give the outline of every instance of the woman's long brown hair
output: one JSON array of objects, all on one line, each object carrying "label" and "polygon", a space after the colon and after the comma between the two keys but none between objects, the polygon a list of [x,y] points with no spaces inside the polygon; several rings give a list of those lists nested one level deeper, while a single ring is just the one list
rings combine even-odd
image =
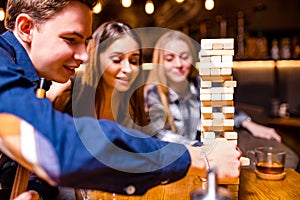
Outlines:
[{"label": "woman's long brown hair", "polygon": [[139,67],[139,74],[127,92],[123,94],[122,98],[122,102],[129,102],[129,104],[120,104],[119,111],[120,113],[129,111],[129,113],[134,122],[140,126],[148,124],[148,118],[145,112],[143,90],[144,80],[142,70],[142,46],[141,41],[139,37],[135,32],[129,25],[119,22],[114,21],[110,21],[103,24],[94,32],[92,41],[89,43],[88,50],[90,56],[89,61],[85,66],[85,72],[83,76],[83,82],[93,88],[97,88],[95,103],[95,109],[97,110],[106,109],[103,106],[103,101],[105,97],[104,93],[103,84],[101,84],[101,76],[103,73],[101,70],[99,55],[109,47],[112,43],[114,41],[125,35],[126,35],[134,39],[137,43],[139,47],[140,54]]}]

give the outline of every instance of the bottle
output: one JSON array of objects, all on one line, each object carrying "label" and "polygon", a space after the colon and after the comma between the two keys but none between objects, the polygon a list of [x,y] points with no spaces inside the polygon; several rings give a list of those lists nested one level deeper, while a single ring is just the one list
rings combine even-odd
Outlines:
[{"label": "bottle", "polygon": [[278,41],[277,39],[273,39],[272,44],[271,52],[271,56],[273,60],[278,60],[280,58],[279,53],[280,52],[279,49],[278,45]]},{"label": "bottle", "polygon": [[36,90],[36,95],[38,98],[42,98],[46,97],[46,92],[50,87],[52,83],[53,82],[46,80],[48,79],[42,78],[41,78],[38,83]]}]

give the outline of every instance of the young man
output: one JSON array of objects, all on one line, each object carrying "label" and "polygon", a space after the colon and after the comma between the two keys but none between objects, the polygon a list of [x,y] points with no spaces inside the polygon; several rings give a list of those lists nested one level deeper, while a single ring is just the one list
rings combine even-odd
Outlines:
[{"label": "young man", "polygon": [[[182,145],[158,141],[134,130],[129,130],[117,124],[107,120],[96,120],[88,117],[80,118],[74,118],[54,110],[50,101],[46,99],[38,99],[35,95],[35,85],[41,77],[61,83],[68,81],[80,64],[88,60],[86,45],[92,34],[92,15],[91,10],[97,1],[93,0],[9,0],[7,7],[6,27],[8,30],[0,38],[0,113],[9,113],[0,115],[0,136],[9,153],[18,161],[51,184],[63,186],[98,189],[116,193],[137,195],[145,193],[148,189],[163,182],[173,182],[189,174],[205,176],[206,172],[205,160],[200,147],[187,147]],[[222,179],[230,179],[238,176],[240,164],[239,159],[241,155],[234,144],[219,142],[206,154],[210,166],[223,166],[218,168],[218,177]],[[11,140],[21,142],[14,145]],[[19,148],[27,145],[28,143],[28,148]]]}]

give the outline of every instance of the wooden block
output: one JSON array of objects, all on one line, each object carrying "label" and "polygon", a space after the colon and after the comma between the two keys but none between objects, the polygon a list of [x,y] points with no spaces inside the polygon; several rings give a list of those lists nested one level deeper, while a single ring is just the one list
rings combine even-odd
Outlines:
[{"label": "wooden block", "polygon": [[224,82],[223,86],[226,87],[236,87],[237,85],[237,81],[224,81]]},{"label": "wooden block", "polygon": [[228,41],[224,43],[224,49],[234,49],[234,39],[232,38],[230,39],[228,39]]},{"label": "wooden block", "polygon": [[234,131],[234,126],[224,126],[223,132],[224,131]]},{"label": "wooden block", "polygon": [[210,68],[199,68],[199,74],[202,75],[210,75],[211,71]]},{"label": "wooden block", "polygon": [[221,57],[221,61],[224,62],[233,62],[233,56],[231,55],[224,55]]},{"label": "wooden block", "polygon": [[235,112],[235,108],[232,106],[226,106],[222,107],[222,112],[225,113],[234,113]]},{"label": "wooden block", "polygon": [[250,159],[246,157],[241,157],[240,159],[242,167],[243,166],[249,166],[250,164]]},{"label": "wooden block", "polygon": [[202,119],[202,126],[204,127],[208,127],[213,125],[213,121],[210,119]]},{"label": "wooden block", "polygon": [[204,131],[209,132],[216,132],[214,131],[220,132],[224,131],[224,127],[222,126],[203,126],[205,125],[202,126]]},{"label": "wooden block", "polygon": [[234,47],[234,39],[232,38],[219,38],[215,39],[201,39],[201,49],[213,49],[214,46],[215,48],[216,49],[221,49],[219,48],[226,49],[233,49]]},{"label": "wooden block", "polygon": [[230,87],[213,87],[210,89],[211,93],[220,93],[229,94],[233,94],[234,92],[234,88]]},{"label": "wooden block", "polygon": [[202,100],[206,101],[211,100],[211,94],[200,94],[200,100]]},{"label": "wooden block", "polygon": [[223,122],[223,126],[234,126],[234,119],[224,119]]},{"label": "wooden block", "polygon": [[232,73],[232,68],[221,68],[221,73],[220,71],[221,75],[231,75]]},{"label": "wooden block", "polygon": [[224,44],[222,43],[212,43],[212,49],[224,49]]},{"label": "wooden block", "polygon": [[225,118],[224,113],[220,112],[213,112],[212,114],[212,118],[217,119],[224,119]]},{"label": "wooden block", "polygon": [[213,119],[212,122],[212,126],[223,126],[224,121],[222,120],[224,119]]},{"label": "wooden block", "polygon": [[203,132],[203,138],[208,139],[215,139],[215,132]]},{"label": "wooden block", "polygon": [[202,101],[201,99],[201,106],[216,107],[224,107],[222,106],[228,107],[226,106],[230,107],[234,106],[234,102],[231,100],[228,101],[224,100],[218,101],[204,100]]},{"label": "wooden block", "polygon": [[201,113],[201,119],[211,119],[212,117],[212,113]]},{"label": "wooden block", "polygon": [[[199,60],[201,64],[202,63],[211,62],[211,56],[199,56]],[[197,66],[197,63],[196,64]]]},{"label": "wooden block", "polygon": [[229,119],[234,119],[234,113],[224,113],[224,118]]},{"label": "wooden block", "polygon": [[238,135],[237,132],[233,132],[235,131],[231,132],[224,132],[224,138],[229,139],[227,140],[234,139],[238,139]]},{"label": "wooden block", "polygon": [[211,94],[211,98],[214,102],[214,100],[220,101],[218,100],[222,100],[222,94],[218,94],[214,93],[216,94]]},{"label": "wooden block", "polygon": [[203,106],[200,108],[202,114],[203,113],[212,113],[213,109],[212,107],[205,107]]},{"label": "wooden block", "polygon": [[210,88],[200,88],[200,94],[211,94],[212,93]]},{"label": "wooden block", "polygon": [[210,68],[210,74],[213,75],[221,75],[221,69],[219,68]]},{"label": "wooden block", "polygon": [[223,76],[224,75],[220,76],[203,76],[199,77],[201,78],[201,81],[206,81],[219,82],[230,81],[232,80],[232,76],[227,75]]},{"label": "wooden block", "polygon": [[202,68],[233,68],[233,62],[205,62],[201,63],[197,62],[196,65],[196,67],[198,70]]},{"label": "wooden block", "polygon": [[210,81],[202,81],[201,84],[201,88],[210,87],[212,87],[212,82]]},{"label": "wooden block", "polygon": [[214,62],[221,63],[222,59],[222,56],[218,55],[219,56],[211,56],[211,62],[216,63]]},{"label": "wooden block", "polygon": [[203,40],[201,40],[201,49],[212,49],[212,43],[208,41],[207,42]]},{"label": "wooden block", "polygon": [[204,56],[211,55],[211,56],[216,55],[232,55],[233,57],[234,53],[234,50],[229,49],[219,50],[209,50],[201,49],[200,53],[203,57],[204,54]]},{"label": "wooden block", "polygon": [[222,94],[221,100],[233,100],[233,94]]},{"label": "wooden block", "polygon": [[223,87],[224,92],[222,93],[227,94],[233,94],[234,92],[234,88],[232,87]]}]

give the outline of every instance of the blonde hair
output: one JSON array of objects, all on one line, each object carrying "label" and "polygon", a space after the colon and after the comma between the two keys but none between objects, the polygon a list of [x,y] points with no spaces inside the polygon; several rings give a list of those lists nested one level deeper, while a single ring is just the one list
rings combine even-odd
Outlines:
[{"label": "blonde hair", "polygon": [[[167,129],[167,123],[170,125],[172,132],[177,133],[176,126],[175,126],[173,117],[169,109],[169,100],[168,81],[164,69],[161,65],[163,64],[164,60],[163,52],[166,50],[166,45],[170,42],[177,40],[181,40],[187,44],[190,50],[192,57],[192,65],[194,65],[196,61],[195,46],[190,38],[181,32],[173,30],[171,30],[164,33],[157,41],[154,47],[152,61],[153,67],[149,75],[147,82],[147,88],[154,84],[157,84],[158,93],[160,97],[162,104],[166,113],[167,119],[163,129]],[[198,75],[198,71],[193,66],[188,78],[188,82],[194,82]]]}]

